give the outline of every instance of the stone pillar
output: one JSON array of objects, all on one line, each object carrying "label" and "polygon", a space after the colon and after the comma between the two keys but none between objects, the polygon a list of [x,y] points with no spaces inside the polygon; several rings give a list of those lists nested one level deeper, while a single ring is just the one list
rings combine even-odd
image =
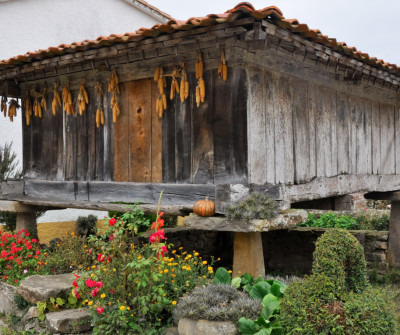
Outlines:
[{"label": "stone pillar", "polygon": [[16,227],[16,231],[20,231],[26,229],[27,229],[29,233],[30,233],[32,238],[38,238],[37,226],[36,217],[36,213],[34,212],[19,212],[17,214]]},{"label": "stone pillar", "polygon": [[400,201],[392,201],[391,204],[390,218],[389,229],[388,254],[388,258],[389,264],[394,265],[400,265]]},{"label": "stone pillar", "polygon": [[251,232],[247,233],[239,232],[234,232],[234,248],[233,271],[233,275],[236,276],[239,274],[239,270],[243,275],[246,271],[253,276],[256,277],[265,275],[265,269],[263,252],[261,232]]}]

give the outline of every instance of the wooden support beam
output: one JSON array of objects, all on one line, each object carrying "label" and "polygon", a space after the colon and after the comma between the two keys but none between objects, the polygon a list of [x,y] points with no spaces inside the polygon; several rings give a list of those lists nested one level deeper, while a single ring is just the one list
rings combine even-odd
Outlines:
[{"label": "wooden support beam", "polygon": [[400,265],[400,201],[392,201],[391,206],[389,230],[388,257],[389,264],[394,265]]},{"label": "wooden support beam", "polygon": [[255,277],[261,276],[265,276],[265,269],[263,251],[261,232],[246,233],[236,232],[234,234],[234,248],[233,271],[233,276],[238,276],[247,272],[251,275]]},{"label": "wooden support beam", "polygon": [[378,200],[396,201],[400,201],[400,191],[393,191],[391,192],[371,192],[364,195],[365,199]]}]

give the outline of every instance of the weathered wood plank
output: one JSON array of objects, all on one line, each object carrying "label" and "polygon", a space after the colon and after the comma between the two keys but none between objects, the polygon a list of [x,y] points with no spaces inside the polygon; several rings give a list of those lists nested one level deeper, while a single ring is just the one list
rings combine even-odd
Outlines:
[{"label": "weathered wood plank", "polygon": [[39,178],[45,178],[42,173],[44,160],[42,160],[42,154],[44,154],[42,149],[43,141],[43,136],[42,123],[40,118],[33,115],[32,116],[31,120],[32,142],[32,176]]},{"label": "weathered wood plank", "polygon": [[159,94],[157,84],[152,80],[151,99],[151,113],[152,117],[151,130],[151,182],[162,182],[163,178],[162,177],[162,120],[155,111],[156,111],[156,101]]},{"label": "weathered wood plank", "polygon": [[26,212],[33,212],[35,211],[35,207],[27,205],[22,204],[17,201],[0,200],[0,212],[4,211],[9,212],[17,213]]},{"label": "weathered wood plank", "polygon": [[274,108],[275,146],[275,165],[276,183],[294,183],[293,140],[293,133],[292,114],[291,103],[290,78],[282,75],[277,76],[274,74],[275,79],[274,84],[275,85],[274,92],[274,100],[275,104]]},{"label": "weathered wood plank", "polygon": [[304,183],[310,181],[313,177],[310,173],[310,130],[309,113],[307,103],[307,82],[299,79],[291,79],[291,99],[293,123],[293,129],[294,161],[294,179],[295,183]]},{"label": "weathered wood plank", "polygon": [[267,152],[266,153],[266,182],[271,184],[275,183],[276,178],[275,155],[275,133],[274,110],[274,101],[275,89],[274,78],[271,71],[265,70],[264,73],[264,93],[265,123],[265,147],[260,146],[258,149],[260,150],[260,155],[263,155],[263,151]]},{"label": "weathered wood plank", "polygon": [[[31,177],[33,177],[32,172],[32,166],[33,162],[32,151],[33,146],[32,137],[32,125],[27,126],[26,123],[26,117],[25,113],[26,113],[25,107],[23,102],[21,111],[22,115],[22,128],[23,158],[23,162],[19,162],[23,164],[23,172],[24,176]],[[25,92],[22,93],[25,94]]]},{"label": "weathered wood plank", "polygon": [[[64,118],[65,130],[65,146],[64,157],[65,169],[64,167],[65,175],[65,180],[75,180],[77,176],[76,166],[77,162],[77,131],[78,129],[76,112],[77,114],[77,107],[75,103],[75,115],[68,115],[63,111]],[[76,96],[76,92],[71,92],[72,98],[73,100]]]},{"label": "weathered wood plank", "polygon": [[350,122],[349,99],[347,94],[343,93],[337,93],[337,109],[336,113],[337,127],[337,140],[338,162],[338,174],[344,174],[350,172],[350,148],[349,144],[350,134]]},{"label": "weathered wood plank", "polygon": [[375,101],[372,101],[372,135],[371,133],[372,139],[372,174],[382,174],[381,155],[381,130],[380,113],[379,102]]},{"label": "weathered wood plank", "polygon": [[[76,161],[76,180],[87,180],[88,164],[88,124],[87,120],[88,116],[88,110],[84,111],[80,116],[78,107],[76,105],[76,113],[77,131],[76,135],[77,147],[76,156],[77,154]],[[89,98],[90,99],[94,98],[91,95]]]},{"label": "weathered wood plank", "polygon": [[394,113],[394,108],[392,105],[384,104],[380,104],[381,136],[381,158],[382,174],[395,174],[395,147],[394,149],[395,141],[395,132],[394,128],[395,124]]},{"label": "weathered wood plank", "polygon": [[267,182],[267,175],[268,171],[267,164],[267,152],[269,148],[267,147],[266,130],[266,115],[265,111],[266,105],[271,102],[265,99],[264,98],[265,83],[264,80],[264,71],[260,71],[260,69],[256,67],[247,67],[248,85],[248,95],[247,104],[248,126],[247,132],[248,140],[248,178],[250,183],[263,184]]},{"label": "weathered wood plank", "polygon": [[[176,134],[175,129],[175,104],[173,99],[172,102],[169,98],[169,94],[170,82],[168,82],[168,89],[166,89],[167,99],[167,110],[164,111],[162,119],[162,174],[163,182],[176,182],[176,170],[175,147],[175,138]],[[173,98],[177,100],[177,97]]]},{"label": "weathered wood plank", "polygon": [[145,79],[130,82],[129,97],[129,181],[136,182],[147,182],[151,181],[151,122],[152,118],[151,101],[151,79]]},{"label": "weathered wood plank", "polygon": [[356,110],[356,120],[357,124],[356,131],[356,154],[357,170],[357,174],[364,174],[372,172],[372,157],[371,150],[372,146],[371,129],[371,116],[372,110],[371,101],[364,99],[358,99]]},{"label": "weathered wood plank", "polygon": [[42,118],[38,121],[40,121],[41,134],[41,147],[42,151],[41,164],[41,174],[44,179],[51,179],[51,166],[53,165],[53,161],[56,160],[58,152],[56,151],[57,147],[53,144],[56,142],[53,142],[54,127],[51,110],[51,101],[48,93],[45,96],[47,108],[42,107]]},{"label": "weathered wood plank", "polygon": [[114,163],[115,167],[114,181],[129,181],[129,164],[130,160],[129,149],[129,137],[130,133],[129,128],[130,123],[129,121],[130,89],[130,82],[125,82],[120,85],[120,95],[119,99],[121,112],[119,116],[118,121],[115,126],[115,159]]},{"label": "weathered wood plank", "polygon": [[[108,181],[113,180],[114,176],[114,127],[115,123],[113,121],[112,110],[110,106],[111,94],[104,94],[105,123],[103,127],[103,156],[99,155],[99,157],[103,157],[103,170],[102,180]],[[117,123],[118,121],[118,117],[117,115]]]},{"label": "weathered wood plank", "polygon": [[391,265],[399,266],[400,262],[400,201],[393,201],[392,203],[390,216],[389,231],[388,255],[388,260]]},{"label": "weathered wood plank", "polygon": [[[97,158],[96,153],[96,112],[99,104],[97,95],[93,86],[87,86],[86,89],[90,99],[88,104],[86,113],[87,113],[86,119],[87,121],[87,157],[88,161],[87,164],[86,181],[95,180],[96,172],[96,162]],[[102,88],[105,90],[105,87]]]},{"label": "weathered wood plank", "polygon": [[395,134],[395,166],[396,174],[400,174],[400,109],[395,107],[393,108],[395,108],[394,112],[395,116],[394,130]]}]

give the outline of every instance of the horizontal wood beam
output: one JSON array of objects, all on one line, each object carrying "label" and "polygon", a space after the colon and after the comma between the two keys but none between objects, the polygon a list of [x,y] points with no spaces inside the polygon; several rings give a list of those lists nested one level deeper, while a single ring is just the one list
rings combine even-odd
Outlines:
[{"label": "horizontal wood beam", "polygon": [[35,207],[29,205],[23,204],[17,201],[14,201],[0,200],[0,212],[10,212],[17,213],[32,212],[36,211]]},{"label": "horizontal wood beam", "polygon": [[[15,199],[15,201],[11,201],[35,210],[41,210],[37,208],[56,209],[67,209],[67,208],[95,210],[104,211],[127,212],[132,210],[132,205],[124,204],[103,203],[83,201],[72,201],[56,199],[34,198],[24,196]],[[188,215],[192,210],[192,206],[180,206],[178,205],[174,206],[162,205],[162,211],[167,215],[177,216]],[[145,214],[156,214],[158,209],[157,205],[137,205],[136,207],[144,211]]]},{"label": "horizontal wood beam", "polygon": [[393,191],[391,192],[371,192],[364,195],[364,196],[366,199],[377,200],[396,201],[400,201],[400,191]]}]

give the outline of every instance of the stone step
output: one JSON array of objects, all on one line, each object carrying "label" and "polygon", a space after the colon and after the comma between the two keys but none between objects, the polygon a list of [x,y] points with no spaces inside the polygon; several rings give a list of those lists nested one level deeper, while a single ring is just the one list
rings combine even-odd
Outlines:
[{"label": "stone step", "polygon": [[51,297],[55,298],[63,295],[67,295],[72,288],[72,285],[74,278],[73,274],[62,274],[60,275],[37,275],[31,276],[22,281],[18,289],[18,294],[20,295],[28,301],[35,304],[40,301],[48,301]]},{"label": "stone step", "polygon": [[91,330],[91,323],[92,319],[90,311],[86,309],[73,309],[69,310],[65,310],[46,314],[46,326],[49,331],[54,334],[80,334]]}]

